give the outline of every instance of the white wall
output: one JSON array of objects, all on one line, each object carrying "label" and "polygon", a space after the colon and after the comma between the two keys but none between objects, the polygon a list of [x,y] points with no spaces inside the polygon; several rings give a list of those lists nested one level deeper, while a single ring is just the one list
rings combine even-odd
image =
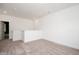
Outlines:
[{"label": "white wall", "polygon": [[[31,30],[33,28],[32,24],[33,26],[33,22],[31,20],[19,18],[17,17],[5,15],[0,15],[0,21],[9,21],[9,25],[10,35],[10,39],[13,39],[14,37],[14,41],[15,39],[19,40],[22,38],[23,40],[23,35],[22,35],[24,30]],[[15,33],[16,31],[16,35]],[[19,33],[21,34],[18,34]],[[15,36],[13,36],[13,35],[14,35]],[[19,38],[20,39],[18,39],[18,38]]]},{"label": "white wall", "polygon": [[37,28],[38,30],[42,30],[45,34],[45,38],[48,40],[58,43],[62,44],[75,48],[79,49],[79,6],[76,6],[66,9],[60,11],[53,14],[51,14],[49,15],[39,19],[40,20],[38,25]]}]

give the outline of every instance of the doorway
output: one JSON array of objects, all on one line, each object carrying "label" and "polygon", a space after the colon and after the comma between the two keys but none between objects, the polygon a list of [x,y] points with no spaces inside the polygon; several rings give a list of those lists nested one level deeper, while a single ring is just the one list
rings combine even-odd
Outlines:
[{"label": "doorway", "polygon": [[4,24],[4,39],[9,39],[9,22],[3,22]]},{"label": "doorway", "polygon": [[0,39],[9,39],[9,22],[5,21],[1,21],[0,24]]}]

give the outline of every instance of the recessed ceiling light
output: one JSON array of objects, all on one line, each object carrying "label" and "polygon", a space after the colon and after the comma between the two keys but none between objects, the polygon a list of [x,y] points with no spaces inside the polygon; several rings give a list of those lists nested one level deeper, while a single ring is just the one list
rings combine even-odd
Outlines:
[{"label": "recessed ceiling light", "polygon": [[6,9],[5,11],[3,11],[4,14],[8,14],[7,13]]},{"label": "recessed ceiling light", "polygon": [[16,10],[16,8],[13,9]]}]

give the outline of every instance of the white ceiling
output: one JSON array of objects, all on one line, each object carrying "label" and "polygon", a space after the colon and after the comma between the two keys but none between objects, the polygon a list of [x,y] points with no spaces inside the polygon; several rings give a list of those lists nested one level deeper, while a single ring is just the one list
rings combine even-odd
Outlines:
[{"label": "white ceiling", "polygon": [[53,13],[61,10],[67,8],[77,5],[79,5],[78,3],[0,3],[0,13],[5,14],[6,14],[14,16],[19,17],[30,19],[34,19],[42,17],[50,13]]}]

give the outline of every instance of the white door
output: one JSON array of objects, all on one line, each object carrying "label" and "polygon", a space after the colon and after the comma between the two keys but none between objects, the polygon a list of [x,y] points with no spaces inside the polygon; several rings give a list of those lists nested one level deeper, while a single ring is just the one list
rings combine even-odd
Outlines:
[{"label": "white door", "polygon": [[4,36],[4,23],[2,22],[0,22],[0,40],[2,40]]}]

